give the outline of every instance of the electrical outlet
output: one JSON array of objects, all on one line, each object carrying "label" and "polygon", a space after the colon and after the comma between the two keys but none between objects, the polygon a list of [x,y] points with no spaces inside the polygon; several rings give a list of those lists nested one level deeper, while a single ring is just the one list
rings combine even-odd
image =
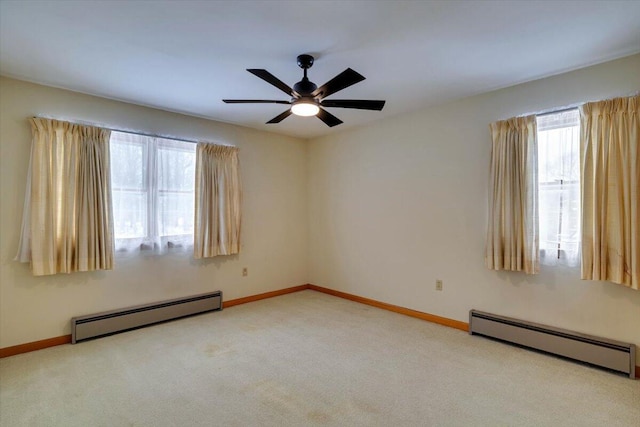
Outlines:
[{"label": "electrical outlet", "polygon": [[248,268],[246,267],[245,266],[242,270],[242,276],[248,276]]},{"label": "electrical outlet", "polygon": [[437,279],[436,282],[436,290],[438,291],[442,291],[443,289],[443,281],[439,279]]}]

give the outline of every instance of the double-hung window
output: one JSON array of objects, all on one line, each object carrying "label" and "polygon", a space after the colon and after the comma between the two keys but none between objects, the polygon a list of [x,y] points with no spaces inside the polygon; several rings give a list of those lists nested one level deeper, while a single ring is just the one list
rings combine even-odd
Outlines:
[{"label": "double-hung window", "polygon": [[150,251],[161,252],[167,249],[192,247],[193,241],[195,165],[196,161],[195,144],[188,142],[113,131],[110,139],[112,191],[115,243],[117,252],[137,253],[139,251]]},{"label": "double-hung window", "polygon": [[580,126],[578,109],[537,116],[538,156],[538,189],[539,211],[539,242],[541,262],[548,265],[561,264],[573,266],[578,264],[580,247],[580,167],[579,146]]}]

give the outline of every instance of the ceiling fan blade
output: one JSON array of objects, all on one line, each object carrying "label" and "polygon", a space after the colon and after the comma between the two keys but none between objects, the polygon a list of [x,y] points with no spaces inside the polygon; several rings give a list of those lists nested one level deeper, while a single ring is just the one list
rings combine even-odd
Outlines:
[{"label": "ceiling fan blade", "polygon": [[270,124],[279,123],[293,113],[291,112],[290,108],[279,115],[270,120],[271,121],[266,122],[266,124]]},{"label": "ceiling fan blade", "polygon": [[290,96],[294,97],[298,94],[295,94],[291,87],[290,87],[285,83],[280,80],[272,74],[266,70],[262,69],[246,69],[251,73],[267,82],[276,87]]},{"label": "ceiling fan blade", "polygon": [[349,108],[353,109],[374,110],[381,111],[385,105],[385,101],[377,100],[326,100],[321,102],[322,107],[330,107]]},{"label": "ceiling fan blade", "polygon": [[320,108],[318,114],[317,112],[317,117],[330,127],[333,127],[342,123],[344,123],[342,121],[335,116],[325,110],[321,108]]},{"label": "ceiling fan blade", "polygon": [[313,96],[322,99],[332,94],[348,87],[365,79],[366,78],[350,68],[347,69],[317,89],[312,94]]},{"label": "ceiling fan blade", "polygon": [[229,104],[253,103],[266,103],[285,104],[290,104],[290,101],[272,100],[239,100],[227,99],[223,99],[222,101]]}]

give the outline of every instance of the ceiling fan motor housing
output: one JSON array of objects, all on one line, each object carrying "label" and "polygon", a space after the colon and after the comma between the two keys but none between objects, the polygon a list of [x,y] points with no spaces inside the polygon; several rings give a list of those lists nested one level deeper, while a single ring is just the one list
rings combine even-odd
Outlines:
[{"label": "ceiling fan motor housing", "polygon": [[305,76],[302,80],[294,84],[294,88],[293,86],[294,91],[301,95],[308,95],[310,94],[317,89],[317,85],[312,82]]}]

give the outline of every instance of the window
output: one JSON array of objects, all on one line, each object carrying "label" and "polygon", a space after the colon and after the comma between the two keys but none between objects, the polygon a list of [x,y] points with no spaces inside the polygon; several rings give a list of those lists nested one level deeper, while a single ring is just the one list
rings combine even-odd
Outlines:
[{"label": "window", "polygon": [[116,242],[116,250],[120,252],[136,252],[140,250],[149,250],[162,251],[169,248],[185,248],[193,245],[195,160],[196,144],[187,142],[113,131],[110,140],[112,196],[114,215],[114,231]]},{"label": "window", "polygon": [[539,240],[541,260],[543,264],[554,264],[577,265],[579,260],[580,240],[580,203],[579,114],[577,109],[537,117],[538,151],[538,188],[539,210]]}]

